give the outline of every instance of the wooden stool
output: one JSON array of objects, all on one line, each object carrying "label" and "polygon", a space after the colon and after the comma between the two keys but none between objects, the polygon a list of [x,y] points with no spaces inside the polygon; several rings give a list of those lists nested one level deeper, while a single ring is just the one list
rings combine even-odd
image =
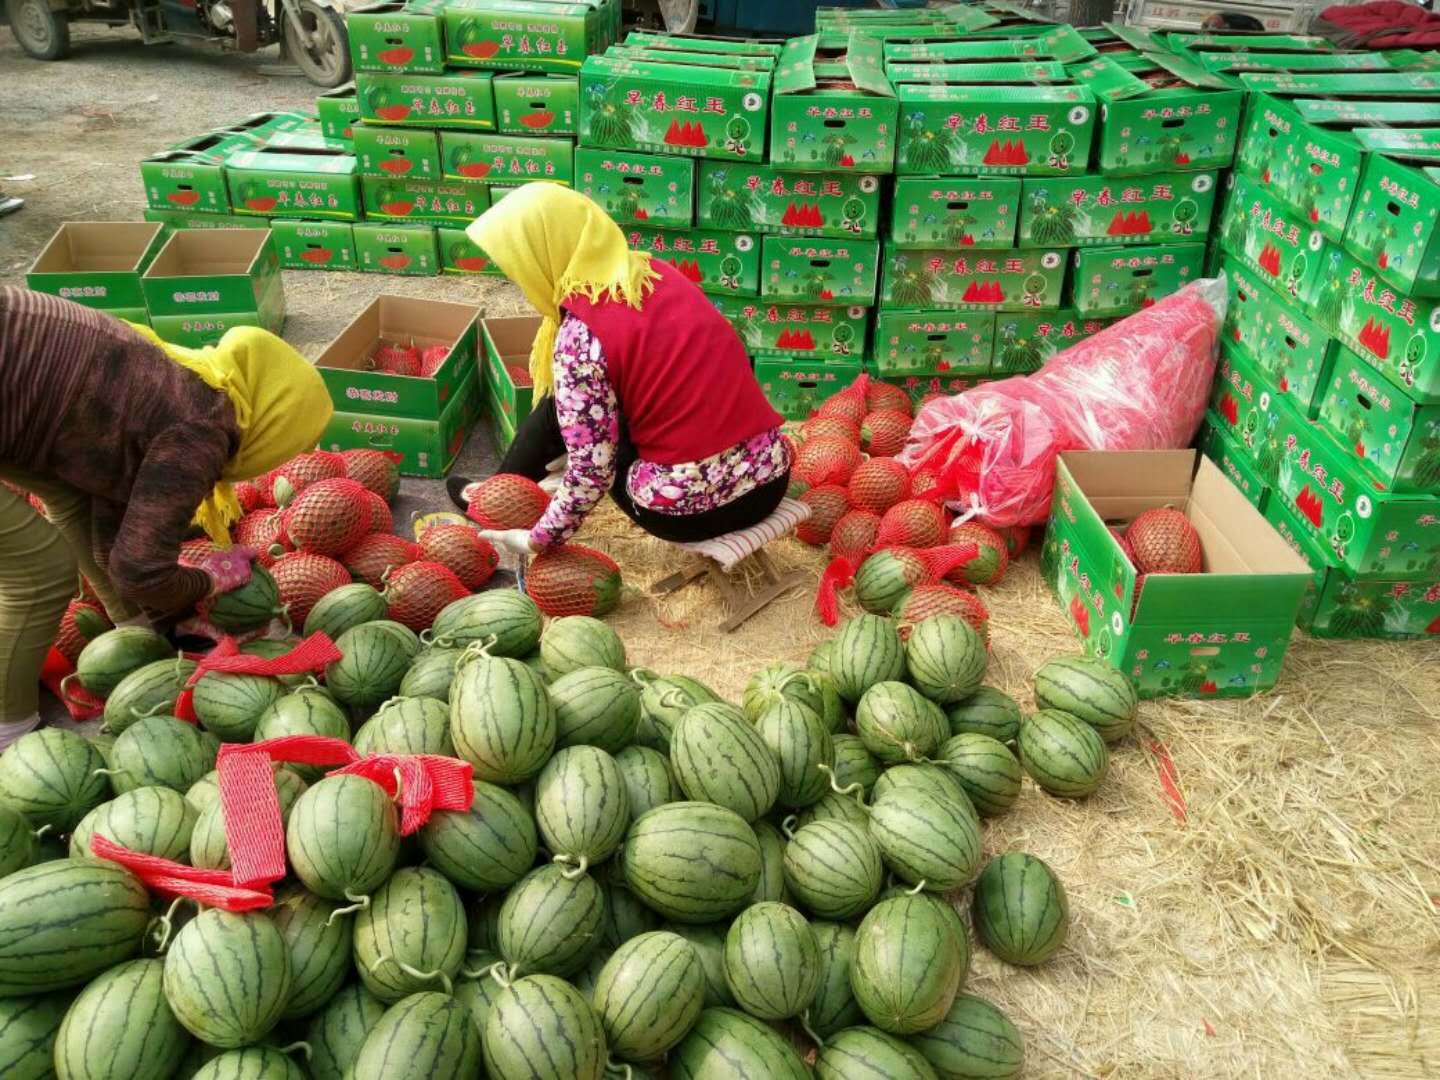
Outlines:
[{"label": "wooden stool", "polygon": [[[765,520],[754,526],[705,541],[674,544],[692,556],[690,565],[651,586],[652,595],[667,595],[702,577],[708,577],[716,586],[730,611],[729,617],[719,624],[719,629],[727,633],[733,631],[785,592],[806,582],[809,576],[804,570],[781,575],[764,550],[766,544],[789,534],[811,515],[810,506],[787,498]],[[753,564],[759,572],[760,586],[752,595],[735,572],[747,562]]]}]

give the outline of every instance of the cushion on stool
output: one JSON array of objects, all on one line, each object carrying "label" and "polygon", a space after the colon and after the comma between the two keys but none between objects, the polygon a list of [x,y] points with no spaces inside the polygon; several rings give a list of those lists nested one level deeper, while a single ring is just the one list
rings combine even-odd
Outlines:
[{"label": "cushion on stool", "polygon": [[704,541],[675,544],[680,548],[716,562],[722,570],[729,571],[741,561],[764,548],[769,543],[792,532],[811,516],[811,506],[786,497],[765,520],[753,526]]}]

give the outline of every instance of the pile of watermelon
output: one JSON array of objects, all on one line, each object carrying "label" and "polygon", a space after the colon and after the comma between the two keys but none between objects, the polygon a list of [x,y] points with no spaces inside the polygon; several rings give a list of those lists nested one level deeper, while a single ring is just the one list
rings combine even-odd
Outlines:
[{"label": "pile of watermelon", "polygon": [[[93,741],[59,728],[25,735],[0,757],[0,1075],[9,1080],[106,1076],[115,1080],[453,1080],[598,1080],[608,1074],[693,1079],[879,1076],[919,1080],[1018,1077],[1024,1060],[1020,1031],[996,1006],[964,989],[972,937],[1009,964],[1039,965],[1063,945],[1069,924],[1064,888],[1045,862],[1019,851],[985,857],[982,822],[1014,806],[1026,771],[1049,793],[1075,798],[1093,791],[1105,773],[1105,744],[1130,729],[1136,698],[1122,675],[1083,657],[1052,662],[1037,675],[1035,715],[983,682],[989,661],[983,636],[963,618],[942,614],[907,623],[867,613],[849,622],[804,665],[778,662],[754,674],[737,704],[692,678],[632,668],[619,635],[591,616],[544,619],[531,598],[495,589],[444,605],[422,637],[379,612],[312,610],[335,635],[335,658],[311,675],[269,676],[208,669],[186,690],[196,667],[151,631],[125,626],[97,636],[79,655],[78,679],[106,701],[106,735]],[[298,762],[265,768],[283,824],[286,876],[269,905],[242,913],[169,899],[176,872],[201,867],[226,881],[234,849],[250,859],[251,834],[228,827],[216,761],[222,745],[304,736],[325,736],[363,761],[382,754],[384,777]],[[399,778],[407,762],[458,768],[468,808],[435,809],[413,820]],[[95,853],[110,843],[166,863],[110,862]],[[244,647],[268,656],[289,645],[260,640]]]}]

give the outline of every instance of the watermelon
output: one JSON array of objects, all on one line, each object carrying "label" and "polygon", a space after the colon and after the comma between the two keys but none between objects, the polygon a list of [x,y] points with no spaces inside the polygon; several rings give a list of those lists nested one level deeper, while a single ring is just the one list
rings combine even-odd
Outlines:
[{"label": "watermelon", "polygon": [[164,961],[157,959],[139,959],[118,965],[100,975],[80,993],[65,1016],[55,1043],[55,1068],[61,1080],[109,1080],[116,1077],[142,1078],[168,1076],[177,1068],[189,1044],[189,1035],[172,1013],[163,991]]},{"label": "watermelon", "polygon": [[1075,798],[1088,796],[1099,789],[1108,768],[1108,753],[1103,739],[1093,727],[1068,713],[1053,709],[1043,709],[1024,720],[1017,741],[1021,764],[1040,787],[1052,795]]},{"label": "watermelon", "polygon": [[780,663],[767,666],[753,676],[745,688],[742,703],[746,716],[753,722],[757,720],[766,710],[784,700],[794,700],[808,707],[823,719],[828,730],[834,732],[843,729],[846,720],[844,706],[832,681],[827,675],[790,663]]},{"label": "watermelon", "polygon": [[831,737],[834,753],[833,782],[843,790],[856,783],[860,784],[863,790],[868,792],[880,775],[881,767],[859,736],[848,733],[838,733]]},{"label": "watermelon", "polygon": [[926,579],[928,573],[926,565],[916,552],[907,548],[890,548],[875,552],[865,559],[854,575],[854,598],[866,612],[876,615],[887,615],[909,590]]},{"label": "watermelon", "polygon": [[540,656],[553,678],[587,667],[606,667],[622,673],[627,665],[624,645],[617,633],[603,622],[590,616],[572,615],[553,619],[540,638]]},{"label": "watermelon", "polygon": [[809,1030],[822,1039],[827,1039],[837,1031],[863,1022],[864,1017],[855,1001],[850,985],[850,971],[855,939],[855,929],[842,923],[823,921],[811,922],[811,930],[817,946],[818,973],[815,996],[803,1017]]},{"label": "watermelon", "polygon": [[680,800],[683,796],[675,779],[669,759],[664,754],[644,746],[629,746],[614,755],[624,781],[632,820],[660,805]]},{"label": "watermelon", "polygon": [[800,702],[787,699],[771,706],[756,720],[755,729],[774,756],[780,767],[779,805],[792,808],[802,808],[816,802],[830,790],[829,770],[833,769],[835,750],[829,727],[815,711]]},{"label": "watermelon", "polygon": [[622,849],[625,879],[634,893],[657,912],[677,922],[710,922],[735,913],[748,904],[760,879],[762,855],[753,830],[739,814],[720,806],[704,802],[673,802],[649,811],[634,821]]},{"label": "watermelon", "polygon": [[463,650],[435,647],[423,650],[413,658],[398,688],[399,695],[406,698],[429,697],[445,703],[449,701],[450,689],[459,663],[464,654]]},{"label": "watermelon", "polygon": [[1056,709],[1078,718],[1093,727],[1107,744],[1115,743],[1130,733],[1134,725],[1138,699],[1134,685],[1124,673],[1103,660],[1085,656],[1072,656],[1049,661],[1036,672],[1034,683],[1035,700],[1041,709]]},{"label": "watermelon", "polygon": [[69,845],[70,857],[76,859],[91,858],[90,839],[97,834],[130,850],[164,859],[184,861],[188,857],[191,835],[199,815],[183,796],[170,788],[151,786],[130,790],[99,806],[84,818],[71,835]]},{"label": "watermelon", "polygon": [[869,820],[868,807],[860,801],[857,793],[842,793],[831,791],[815,803],[801,811],[796,817],[796,827],[800,828],[817,821],[839,821],[856,825],[862,829],[868,829]]},{"label": "watermelon", "polygon": [[524,577],[524,589],[544,614],[554,617],[576,615],[598,616],[608,613],[619,601],[624,586],[618,565],[607,554],[573,543],[549,547],[532,559]]},{"label": "watermelon", "polygon": [[620,770],[612,756],[597,747],[581,745],[558,750],[537,777],[535,788],[535,820],[546,847],[556,861],[577,867],[580,872],[609,858],[619,846],[630,820],[627,792]]},{"label": "watermelon", "polygon": [[357,709],[373,709],[395,694],[409,666],[412,653],[408,652],[394,633],[373,622],[359,625],[344,632],[334,644],[343,657],[326,667],[326,684],[331,694],[341,703]]},{"label": "watermelon", "polygon": [[466,1005],[445,993],[424,992],[411,995],[391,1006],[371,1030],[346,1076],[348,1080],[394,1080],[398,1077],[462,1078],[481,1076],[482,1039]]},{"label": "watermelon", "polygon": [[210,908],[185,925],[176,935],[164,959],[164,994],[176,1018],[192,1034],[213,1046],[228,1050],[259,1041],[277,1024],[289,1000],[292,983],[289,948],[270,918],[262,913],[237,914]]},{"label": "watermelon", "polygon": [[[230,868],[230,858],[225,831],[224,814],[217,790],[215,800],[201,812],[192,832],[189,851],[189,860],[193,866],[204,869],[225,870]],[[282,825],[287,824],[295,802],[306,789],[306,783],[288,768],[276,766],[274,775],[278,802],[281,812]]]},{"label": "watermelon", "polygon": [[831,676],[830,662],[834,649],[834,639],[830,638],[822,642],[813,649],[806,662],[807,669],[816,671],[827,676]]},{"label": "watermelon", "polygon": [[990,860],[976,881],[972,904],[972,918],[977,936],[989,951],[1005,962],[1019,966],[1035,966],[1049,959],[1066,941],[1069,922],[1068,902],[1063,886],[1049,866],[1034,856],[1019,852],[1007,852]]},{"label": "watermelon", "polygon": [[521,879],[534,863],[538,846],[535,822],[516,796],[500,786],[477,780],[473,782],[474,798],[470,809],[465,811],[435,811],[416,836],[429,863],[458,886],[478,892],[505,889]]},{"label": "watermelon", "polygon": [[708,703],[691,708],[672,732],[670,757],[680,788],[693,800],[710,802],[738,813],[747,822],[753,822],[768,812],[778,797],[782,778],[780,763],[763,738],[738,709],[725,703]]},{"label": "watermelon", "polygon": [[724,948],[727,923],[723,922],[697,925],[692,924],[670,923],[665,925],[664,929],[685,939],[691,946],[700,962],[704,980],[704,1004],[706,1008],[718,1005],[724,1006],[733,1004],[725,975]]},{"label": "watermelon", "polygon": [[336,641],[345,632],[364,623],[386,618],[387,606],[385,598],[372,586],[362,582],[342,586],[326,594],[311,608],[304,621],[303,632],[306,637],[321,631]]},{"label": "watermelon", "polygon": [[930,1030],[911,1037],[910,1044],[929,1060],[939,1080],[1016,1080],[1022,1075],[1024,1063],[1023,1040],[1020,1032],[1002,1011],[986,1000],[973,994],[959,993],[942,1022]]},{"label": "watermelon", "polygon": [[969,697],[948,709],[948,718],[952,735],[972,732],[989,736],[1003,743],[1011,743],[1016,739],[1022,719],[1020,707],[1010,696],[999,690],[988,686],[981,686]]},{"label": "watermelon", "polygon": [[[253,741],[258,742],[298,735],[311,735],[346,741],[350,740],[350,724],[343,709],[325,692],[317,688],[306,688],[281,698],[262,714],[254,729]],[[296,764],[285,766],[310,784],[319,779],[327,772],[327,767]]]},{"label": "watermelon", "polygon": [[208,672],[193,687],[192,702],[195,716],[204,727],[223,741],[230,742],[251,741],[259,716],[285,693],[285,686],[276,678],[255,675]]},{"label": "watermelon", "polygon": [[285,1019],[309,1017],[327,1004],[343,986],[352,968],[351,954],[354,934],[352,920],[334,915],[339,904],[312,894],[301,885],[290,883],[279,888],[268,914],[289,950],[291,973],[291,990],[281,1016]]},{"label": "watermelon", "polygon": [[821,918],[842,919],[858,915],[869,907],[883,886],[884,870],[881,850],[864,826],[836,820],[816,820],[800,828],[791,838],[785,852],[785,877],[793,895],[813,914]]},{"label": "watermelon", "polygon": [[273,619],[282,616],[284,612],[277,583],[268,570],[258,564],[252,566],[249,579],[237,588],[218,594],[209,602],[208,621],[217,628],[232,633],[247,633],[265,626]]},{"label": "watermelon", "polygon": [[465,956],[467,928],[463,903],[454,886],[443,875],[434,869],[405,867],[398,871],[372,895],[370,904],[354,915],[354,963],[362,981],[380,1001],[392,1004],[411,994],[433,989],[449,990]]},{"label": "watermelon", "polygon": [[424,754],[453,757],[455,753],[450,731],[449,705],[431,698],[401,698],[390,699],[354,734],[353,745],[361,755],[391,754]]},{"label": "watermelon", "polygon": [[[519,979],[496,996],[485,1021],[483,1041],[485,1065],[492,1080],[532,1080],[537,1077],[571,1080],[602,1080],[607,1064],[606,1038],[599,1018],[580,992],[561,979],[541,974]],[[355,1080],[369,1080],[357,1074]]]},{"label": "watermelon", "polygon": [[126,676],[150,663],[174,658],[175,650],[164,638],[148,627],[126,626],[106,631],[87,643],[75,661],[77,679],[86,690],[99,697],[108,697]]},{"label": "watermelon", "polygon": [[313,1080],[346,1080],[351,1066],[359,1054],[369,1033],[376,1027],[386,1012],[385,1006],[357,980],[339,991],[310,1021],[305,1033],[305,1041],[310,1047],[309,1071]]},{"label": "watermelon", "polygon": [[688,1035],[673,1051],[669,1060],[671,1080],[725,1080],[729,1078],[752,1077],[768,1080],[810,1080],[810,1071],[791,1043],[764,1022],[737,1010],[721,1007],[709,1007],[704,1010]]},{"label": "watermelon", "polygon": [[499,928],[499,919],[501,908],[506,897],[505,893],[497,892],[485,895],[472,902],[470,906],[467,929],[467,945],[470,950],[483,950],[498,954]]},{"label": "watermelon", "polygon": [[734,920],[725,936],[725,967],[727,984],[736,1003],[750,1015],[767,1020],[779,1020],[797,1016],[810,1006],[816,991],[819,975],[818,949],[808,922],[797,910],[782,903],[762,902],[749,906]]},{"label": "watermelon", "polygon": [[778,828],[766,821],[759,821],[752,826],[761,849],[761,877],[752,898],[752,903],[769,902],[789,903],[790,899],[784,877],[784,852],[787,841]]},{"label": "watermelon", "polygon": [[449,648],[464,648],[475,643],[488,643],[488,651],[493,657],[523,657],[535,649],[541,637],[542,617],[540,610],[530,598],[512,589],[493,589],[454,601],[439,612],[430,629],[430,643]]},{"label": "watermelon", "polygon": [[999,741],[987,735],[969,732],[950,737],[943,745],[935,758],[951,774],[959,780],[976,811],[984,817],[996,816],[1007,811],[1018,799],[1021,788],[1021,767],[1014,755]]},{"label": "watermelon", "polygon": [[220,800],[220,792],[218,780],[218,770],[212,769],[185,791],[185,798],[198,812],[203,812]]},{"label": "watermelon", "polygon": [[164,659],[147,664],[124,677],[107,698],[104,710],[104,728],[108,733],[118,735],[138,720],[157,715],[173,715],[177,701],[196,665],[193,661],[181,659]]},{"label": "watermelon", "polygon": [[701,961],[689,942],[674,933],[659,931],[639,935],[622,944],[600,969],[591,1001],[603,1028],[611,1053],[624,1060],[649,1061],[661,1056],[679,1042],[693,1026],[704,1006],[705,982]]},{"label": "watermelon", "polygon": [[0,804],[23,815],[33,829],[49,825],[55,832],[67,833],[92,809],[104,799],[108,786],[105,776],[97,773],[106,766],[98,750],[74,731],[48,727],[21,736],[0,755]]},{"label": "watermelon", "polygon": [[916,787],[942,798],[968,804],[968,796],[964,786],[957,777],[940,764],[928,762],[920,764],[906,764],[894,766],[885,770],[873,785],[870,794],[872,804],[893,790],[904,787]]},{"label": "watermelon", "polygon": [[200,731],[195,726],[169,716],[155,716],[140,721],[123,731],[110,749],[109,768],[112,786],[118,794],[148,786],[164,786],[180,792],[188,790],[195,782],[215,767],[218,743],[214,736]]},{"label": "watermelon", "polygon": [[903,679],[906,671],[904,647],[894,622],[877,615],[862,615],[843,624],[836,638],[830,661],[830,674],[840,695],[847,702],[855,703],[875,684]]},{"label": "watermelon", "polygon": [[400,843],[396,807],[379,785],[355,775],[338,775],[322,778],[297,798],[286,827],[286,845],[293,871],[309,890],[327,899],[357,901],[377,889],[391,874],[399,854]]},{"label": "watermelon", "polygon": [[893,789],[875,801],[872,807],[870,829],[887,866],[902,880],[933,892],[947,892],[968,884],[978,871],[981,858],[981,837],[974,810],[970,806],[912,786]]},{"label": "watermelon", "polygon": [[217,1054],[191,1075],[188,1080],[309,1080],[310,1074],[281,1050],[255,1046]]},{"label": "watermelon", "polygon": [[659,928],[660,922],[658,916],[635,896],[621,878],[613,872],[613,863],[607,879],[602,881],[605,903],[600,932],[600,941],[591,959],[599,957],[602,963],[610,953],[632,938]]},{"label": "watermelon", "polygon": [[912,629],[907,643],[906,658],[911,684],[929,699],[943,706],[954,705],[970,697],[980,686],[986,672],[987,654],[985,640],[967,622],[953,615],[939,615],[921,622]]},{"label": "watermelon", "polygon": [[418,634],[403,624],[391,619],[380,619],[364,625],[375,627],[389,634],[400,644],[406,655],[407,662],[412,662],[421,650],[423,645]]},{"label": "watermelon", "polygon": [[549,686],[549,695],[556,711],[558,747],[589,745],[614,754],[630,744],[639,726],[641,715],[641,692],[634,682],[621,672],[608,667],[590,666],[577,668],[557,678]]},{"label": "watermelon", "polygon": [[926,897],[902,896],[882,900],[867,913],[857,930],[850,981],[858,1005],[872,1025],[892,1034],[907,1035],[933,1028],[946,1015],[965,977],[969,963],[968,943]]},{"label": "watermelon", "polygon": [[555,747],[557,724],[555,710],[542,680],[520,661],[480,655],[469,657],[458,669],[450,696],[452,737],[459,756],[473,765],[476,778],[503,784],[520,783],[538,774]]},{"label": "watermelon", "polygon": [[509,891],[500,910],[498,932],[499,951],[509,967],[510,976],[529,974],[570,975],[582,968],[599,939],[604,903],[603,892],[593,877],[553,864],[532,871]]},{"label": "watermelon", "polygon": [[840,1031],[827,1041],[815,1063],[815,1080],[932,1080],[936,1080],[936,1072],[920,1052],[904,1041],[871,1027],[859,1026]]},{"label": "watermelon", "polygon": [[30,825],[18,811],[7,805],[0,804],[0,879],[31,864],[36,850],[36,838]]},{"label": "watermelon", "polygon": [[944,713],[932,702],[904,682],[885,681],[876,684],[866,690],[856,709],[855,722],[857,732],[870,752],[883,763],[892,764],[923,759],[934,753],[948,735],[948,726]]},{"label": "watermelon", "polygon": [[716,702],[720,700],[711,690],[695,680],[682,676],[658,676],[642,669],[631,673],[633,679],[641,685],[641,720],[635,736],[636,742],[664,754],[669,755],[673,730],[689,709],[697,705]]},{"label": "watermelon", "polygon": [[473,950],[467,954],[466,965],[462,967],[459,979],[454,988],[454,999],[465,1004],[477,1029],[483,1030],[485,1020],[496,996],[503,988],[493,973],[496,964],[503,963],[497,955],[483,951]]},{"label": "watermelon", "polygon": [[0,1075],[9,1080],[54,1080],[54,1046],[61,1025],[74,995],[67,992],[23,997],[0,998]]},{"label": "watermelon", "polygon": [[494,546],[480,535],[478,530],[468,524],[436,524],[425,527],[418,537],[424,559],[441,564],[457,576],[468,592],[476,592],[488,583],[498,566],[499,558]]}]

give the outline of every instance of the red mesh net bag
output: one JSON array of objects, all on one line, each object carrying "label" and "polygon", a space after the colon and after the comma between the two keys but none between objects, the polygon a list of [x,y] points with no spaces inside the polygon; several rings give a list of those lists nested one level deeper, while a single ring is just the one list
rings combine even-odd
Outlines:
[{"label": "red mesh net bag", "polygon": [[874,545],[880,524],[880,515],[868,510],[852,509],[843,515],[835,524],[831,532],[829,543],[832,556],[844,558],[853,563],[860,561]]},{"label": "red mesh net bag", "polygon": [[424,558],[444,566],[451,570],[470,592],[477,591],[490,580],[498,564],[498,555],[494,547],[470,527],[458,524],[438,524],[426,528],[420,536],[419,544]]},{"label": "red mesh net bag", "polygon": [[246,514],[232,527],[232,536],[235,543],[257,550],[257,562],[262,566],[268,568],[275,562],[276,554],[272,549],[278,546],[283,550],[290,550],[284,535],[283,513],[272,509],[261,509]]},{"label": "red mesh net bag", "polygon": [[79,598],[70,601],[63,615],[53,647],[73,665],[86,644],[93,638],[111,628],[112,624],[103,607],[97,603]]},{"label": "red mesh net bag", "polygon": [[1183,512],[1168,507],[1145,510],[1133,520],[1125,533],[1137,569],[1146,574],[1157,573],[1192,574],[1203,571],[1203,550],[1198,532]]},{"label": "red mesh net bag", "polygon": [[786,497],[797,500],[801,499],[810,489],[811,485],[805,480],[792,472],[789,477],[787,486]]},{"label": "red mesh net bag", "polygon": [[198,568],[205,559],[221,549],[216,544],[207,538],[195,538],[183,542],[180,547],[178,561],[180,565],[191,568]]},{"label": "red mesh net bag", "polygon": [[392,452],[369,449],[354,449],[341,452],[346,477],[358,482],[388,502],[393,500],[398,492],[400,480],[399,464],[403,459],[401,455]]},{"label": "red mesh net bag", "polygon": [[814,486],[847,483],[851,475],[864,459],[858,445],[835,436],[818,436],[803,443],[796,453],[792,470]]},{"label": "red mesh net bag", "polygon": [[908,639],[908,626],[934,616],[943,614],[961,617],[981,634],[988,646],[990,639],[987,608],[977,595],[969,590],[941,582],[917,585],[904,597],[894,611],[901,624],[902,637]]},{"label": "red mesh net bag", "polygon": [[396,535],[377,533],[370,533],[343,555],[342,562],[354,579],[362,581],[378,589],[382,587],[387,573],[392,569],[420,559],[423,554],[419,545]]},{"label": "red mesh net bag", "polygon": [[938,582],[954,569],[977,556],[977,548],[972,544],[950,544],[923,549],[902,546],[872,547],[856,556],[838,552],[822,574],[817,592],[815,608],[823,623],[832,627],[838,620],[840,591],[855,586],[856,598],[862,607],[873,613],[887,613],[913,586]]},{"label": "red mesh net bag", "polygon": [[980,523],[971,521],[955,526],[950,533],[950,544],[975,544],[977,556],[948,573],[945,579],[960,584],[992,585],[1000,581],[1008,568],[1009,555],[1005,540],[994,530]]},{"label": "red mesh net bag", "polygon": [[422,350],[421,354],[420,375],[424,377],[431,377],[443,364],[451,352],[451,346],[443,344],[436,344]]},{"label": "red mesh net bag", "polygon": [[1136,554],[1125,532],[1116,526],[1109,526],[1108,530],[1117,543],[1123,553],[1132,566],[1136,566]]},{"label": "red mesh net bag", "polygon": [[291,497],[299,494],[312,484],[323,480],[344,478],[346,474],[345,460],[340,454],[317,450],[299,455],[273,471],[257,483],[262,492],[269,497],[269,505],[279,505],[280,497],[275,488],[276,481],[283,479],[289,485]]},{"label": "red mesh net bag", "polygon": [[908,393],[901,387],[877,380],[870,380],[866,388],[866,403],[870,411],[891,410],[900,412],[909,417],[913,412],[913,404]]},{"label": "red mesh net bag", "polygon": [[335,560],[326,556],[309,552],[292,552],[277,558],[269,570],[278,588],[281,602],[286,608],[291,624],[297,627],[302,625],[317,601],[335,589],[352,582],[352,577],[345,567]]},{"label": "red mesh net bag", "polygon": [[366,490],[366,498],[371,511],[369,533],[392,533],[394,529],[393,515],[389,504],[381,497],[372,491]]},{"label": "red mesh net bag", "polygon": [[839,416],[815,416],[801,424],[800,433],[803,441],[821,437],[836,437],[858,446],[860,437],[859,426],[847,418]]},{"label": "red mesh net bag", "polygon": [[372,493],[358,482],[347,478],[335,478],[314,482],[298,495],[284,514],[284,531],[290,542],[296,549],[327,555],[337,555],[349,549],[371,530],[372,510],[371,505]]},{"label": "red mesh net bag", "polygon": [[893,457],[903,449],[913,422],[909,414],[893,410],[877,410],[867,414],[861,425],[861,447],[873,456],[882,457]]},{"label": "red mesh net bag", "polygon": [[882,514],[892,506],[908,498],[911,493],[911,478],[907,468],[891,458],[871,458],[860,465],[851,476],[848,487],[851,502],[854,507]]},{"label": "red mesh net bag", "polygon": [[451,570],[437,562],[417,561],[405,564],[390,571],[385,580],[384,596],[387,602],[389,618],[406,626],[418,633],[429,628],[440,611],[449,604],[469,594],[469,590]]},{"label": "red mesh net bag", "polygon": [[862,374],[855,383],[824,401],[815,411],[815,416],[826,417],[840,417],[858,426],[869,409],[866,401],[864,383],[869,381]]},{"label": "red mesh net bag", "polygon": [[248,513],[264,507],[268,504],[269,496],[255,482],[243,481],[233,485],[234,492],[243,512]]},{"label": "red mesh net bag", "polygon": [[406,376],[417,376],[421,374],[423,360],[421,352],[413,343],[406,345],[396,342],[381,341],[371,357],[373,369],[385,373]]},{"label": "red mesh net bag", "polygon": [[471,491],[467,515],[484,529],[498,530],[511,529],[530,529],[539,521],[549,504],[549,497],[536,482],[517,474],[495,474],[475,484]]},{"label": "red mesh net bag", "polygon": [[832,484],[812,487],[798,500],[811,508],[811,516],[797,527],[796,534],[798,539],[813,546],[822,546],[828,543],[834,526],[850,508],[847,491],[843,486]]},{"label": "red mesh net bag", "polygon": [[1012,561],[1020,556],[1028,547],[1031,535],[1031,527],[1016,525],[999,528],[997,531],[1005,540],[1009,556]]},{"label": "red mesh net bag", "polygon": [[948,521],[944,510],[935,503],[924,499],[911,498],[895,504],[884,512],[877,542],[882,547],[900,545],[918,548],[933,547],[944,542],[948,528]]},{"label": "red mesh net bag", "polygon": [[915,497],[933,498],[938,492],[939,477],[936,470],[922,467],[913,470],[910,475],[911,479],[910,494]]},{"label": "red mesh net bag", "polygon": [[549,549],[534,557],[524,575],[524,589],[547,616],[581,615],[600,616],[612,610],[619,601],[623,583],[618,565],[607,554],[576,544],[568,544]]}]

